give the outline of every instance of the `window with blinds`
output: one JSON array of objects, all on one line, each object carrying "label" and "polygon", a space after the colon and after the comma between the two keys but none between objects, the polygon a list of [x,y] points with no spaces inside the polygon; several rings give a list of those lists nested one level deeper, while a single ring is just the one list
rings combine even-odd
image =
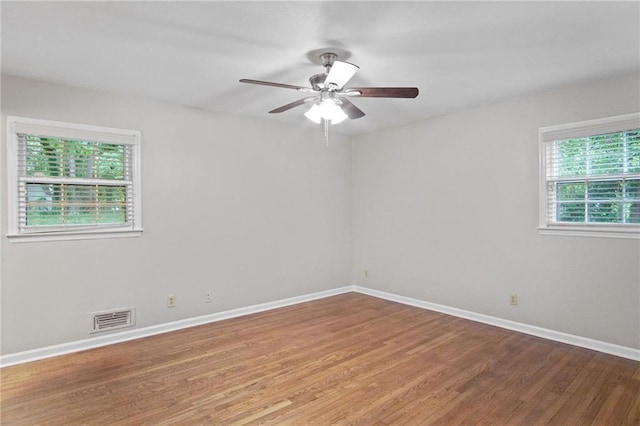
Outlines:
[{"label": "window with blinds", "polygon": [[49,235],[110,234],[141,230],[140,217],[139,132],[55,122],[8,117],[13,161],[8,169],[13,178],[10,184],[15,193],[11,213],[10,236],[44,236]]},{"label": "window with blinds", "polygon": [[625,116],[550,128],[541,129],[541,230],[572,231],[595,234],[604,232],[609,236],[624,236],[637,237],[640,230],[640,119],[636,113]]}]

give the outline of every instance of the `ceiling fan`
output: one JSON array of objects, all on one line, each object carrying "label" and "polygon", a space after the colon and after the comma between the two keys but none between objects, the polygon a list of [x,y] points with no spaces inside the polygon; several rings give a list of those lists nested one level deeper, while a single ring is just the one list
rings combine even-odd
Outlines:
[{"label": "ceiling fan", "polygon": [[356,74],[359,67],[353,64],[337,60],[337,54],[328,52],[320,55],[321,62],[325,68],[325,72],[311,76],[309,80],[311,87],[305,87],[264,81],[248,79],[241,79],[240,82],[261,85],[284,88],[313,94],[309,96],[290,103],[270,111],[268,113],[280,113],[305,104],[312,103],[311,108],[305,113],[306,117],[319,124],[325,119],[325,126],[329,122],[336,124],[348,118],[355,119],[362,118],[366,114],[350,101],[351,98],[363,97],[392,98],[414,98],[418,96],[419,90],[414,87],[355,87],[345,88],[346,83]]}]

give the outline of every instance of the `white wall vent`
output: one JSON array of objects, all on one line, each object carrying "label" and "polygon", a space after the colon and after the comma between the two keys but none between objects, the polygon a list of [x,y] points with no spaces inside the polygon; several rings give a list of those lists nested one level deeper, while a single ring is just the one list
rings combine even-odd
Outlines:
[{"label": "white wall vent", "polygon": [[131,327],[135,325],[135,308],[123,308],[115,310],[98,312],[92,313],[93,324],[91,333],[95,333],[128,327]]}]

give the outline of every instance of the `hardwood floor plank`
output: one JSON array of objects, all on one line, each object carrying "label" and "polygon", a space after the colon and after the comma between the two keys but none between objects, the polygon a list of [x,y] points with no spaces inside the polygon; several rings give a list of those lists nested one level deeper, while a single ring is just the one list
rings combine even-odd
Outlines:
[{"label": "hardwood floor plank", "polygon": [[640,363],[359,294],[351,293],[96,349],[1,369],[0,422],[4,425],[148,424],[159,425],[212,424],[386,424],[557,424],[636,425],[640,423]]}]

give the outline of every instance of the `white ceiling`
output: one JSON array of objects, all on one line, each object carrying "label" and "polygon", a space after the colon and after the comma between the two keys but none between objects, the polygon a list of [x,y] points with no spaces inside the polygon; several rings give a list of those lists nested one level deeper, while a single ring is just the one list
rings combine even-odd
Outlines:
[{"label": "white ceiling", "polygon": [[368,115],[336,125],[334,130],[346,134],[364,133],[448,113],[452,111],[582,81],[640,71],[640,2],[631,2],[307,2],[1,2],[2,69],[4,73],[171,102],[209,110],[293,123],[315,125],[304,118],[304,105],[281,114],[266,114],[270,110],[305,96],[297,91],[238,83],[240,77],[307,86],[309,76],[323,71],[314,54],[324,49],[347,53],[341,57],[361,67],[348,86],[416,86],[421,90],[417,99],[356,99],[352,101]]}]

